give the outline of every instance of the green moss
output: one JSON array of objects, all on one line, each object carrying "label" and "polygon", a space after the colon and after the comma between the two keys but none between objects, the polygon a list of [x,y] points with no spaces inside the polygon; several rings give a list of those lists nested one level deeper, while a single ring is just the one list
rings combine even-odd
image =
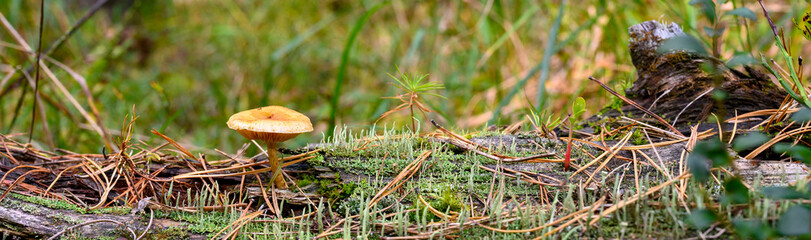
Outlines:
[{"label": "green moss", "polygon": [[62,222],[73,225],[74,224],[78,224],[82,222],[82,221],[79,220],[69,216],[59,213],[54,213],[56,214],[50,214],[46,217],[56,222]]},{"label": "green moss", "polygon": [[497,136],[503,135],[504,134],[498,131],[492,131],[484,130],[472,134],[468,134],[472,137],[469,138],[483,138]]},{"label": "green moss", "polygon": [[[333,179],[320,179],[316,178],[312,175],[304,175],[295,183],[299,186],[307,186],[312,184],[316,184],[318,193],[331,201],[333,201],[348,198],[355,190],[359,184],[365,184],[365,180],[361,183],[350,182],[346,183],[340,183]],[[340,177],[336,171],[335,179],[340,179]]]},{"label": "green moss", "polygon": [[190,223],[186,227],[186,231],[202,234],[215,233],[228,225],[239,217],[239,213],[214,211],[210,212],[202,212],[192,213],[177,211],[167,212],[159,211],[155,211],[155,218],[166,218],[178,221],[182,221]]},{"label": "green moss", "polygon": [[323,154],[317,153],[314,158],[307,160],[308,163],[314,166],[326,166],[326,162]]},{"label": "green moss", "polygon": [[346,198],[353,193],[357,186],[355,182],[343,183],[339,184],[333,181],[327,180],[323,180],[319,182],[319,192],[322,196],[326,196],[328,199],[333,200],[342,199]]},{"label": "green moss", "polygon": [[296,182],[296,185],[300,187],[302,187],[307,186],[316,181],[315,177],[312,175],[308,175],[310,174],[306,175],[300,176]]},{"label": "green moss", "polygon": [[[445,187],[439,194],[430,194],[429,198],[424,198],[430,206],[440,212],[446,213],[451,211],[455,212],[459,212],[467,208],[458,197],[456,192],[449,187]],[[441,219],[432,213],[425,214],[427,207],[420,201],[415,199],[412,208],[417,210],[409,214],[409,218],[413,221],[418,222],[427,220],[428,221],[441,221]]]},{"label": "green moss", "polygon": [[36,214],[42,212],[37,207],[30,205],[22,205],[20,209],[28,213]]},{"label": "green moss", "polygon": [[69,202],[60,200],[44,198],[35,196],[28,196],[17,194],[12,193],[11,196],[22,201],[23,201],[50,208],[54,209],[58,209],[71,210],[83,214],[91,213],[92,214],[110,214],[123,215],[128,214],[131,210],[131,208],[122,206],[116,206],[112,207],[89,210],[73,204]]},{"label": "green moss", "polygon": [[178,239],[188,239],[190,234],[184,229],[176,227],[170,227],[163,229],[157,229],[153,231],[146,235],[146,239],[155,240]]}]

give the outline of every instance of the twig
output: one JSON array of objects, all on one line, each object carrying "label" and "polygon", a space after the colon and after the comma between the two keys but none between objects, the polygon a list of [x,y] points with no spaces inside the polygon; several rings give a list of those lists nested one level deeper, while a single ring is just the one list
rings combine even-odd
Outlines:
[{"label": "twig", "polygon": [[154,210],[150,209],[150,219],[148,224],[144,230],[144,232],[135,239],[138,240],[142,239],[149,230],[150,229],[153,222],[154,216]]}]

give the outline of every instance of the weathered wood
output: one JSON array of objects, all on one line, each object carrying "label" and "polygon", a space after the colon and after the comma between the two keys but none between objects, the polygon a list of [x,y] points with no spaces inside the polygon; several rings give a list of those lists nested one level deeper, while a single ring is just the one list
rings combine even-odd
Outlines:
[{"label": "weathered wood", "polygon": [[[637,70],[637,77],[632,86],[625,91],[627,97],[644,107],[666,119],[684,133],[689,133],[688,123],[698,123],[706,120],[710,113],[719,114],[723,112],[726,118],[734,117],[736,111],[741,114],[757,110],[778,108],[787,93],[774,84],[766,74],[752,67],[744,66],[745,73],[726,66],[726,64],[715,57],[696,54],[683,51],[659,51],[659,47],[668,39],[685,35],[680,27],[674,23],[667,25],[654,21],[648,21],[629,27],[630,40],[629,49],[632,61]],[[613,109],[606,109],[602,117],[614,117],[622,115],[629,115],[633,118],[642,119],[645,113],[627,104],[620,107],[621,113]],[[704,93],[717,85],[729,95],[722,106],[716,106],[711,93]],[[601,117],[595,116],[587,121],[598,121]],[[714,72],[706,71],[715,68]],[[673,123],[678,115],[678,121]]]},{"label": "weathered wood", "polygon": [[804,164],[800,163],[796,163],[779,161],[753,161],[740,158],[736,160],[734,163],[739,174],[744,181],[751,183],[758,179],[759,179],[761,186],[777,185],[781,186],[786,185],[793,184],[802,179],[808,177],[809,173]]},{"label": "weathered wood", "polygon": [[[100,220],[109,220],[121,223],[128,227],[139,235],[145,231],[148,223],[139,216],[131,214],[122,215],[108,214],[82,214],[72,210],[54,209],[10,197],[6,197],[0,205],[0,231],[4,236],[16,238],[33,239],[43,239],[54,235],[65,229],[78,224]],[[90,239],[104,237],[131,236],[130,231],[119,225],[111,222],[100,222],[76,228],[62,235],[81,236]],[[150,229],[153,231],[157,229],[164,229],[170,227],[181,227],[186,224],[166,219],[162,219],[160,223],[154,222]],[[205,236],[190,234],[190,239],[205,239]]]}]

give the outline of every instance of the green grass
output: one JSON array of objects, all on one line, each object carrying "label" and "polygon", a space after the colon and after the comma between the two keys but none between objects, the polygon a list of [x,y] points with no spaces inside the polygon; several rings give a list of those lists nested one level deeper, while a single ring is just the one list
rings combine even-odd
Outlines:
[{"label": "green grass", "polygon": [[71,210],[83,214],[111,214],[122,215],[129,214],[132,208],[126,207],[116,206],[89,210],[73,204],[69,202],[60,200],[46,198],[34,196],[28,196],[12,193],[9,195],[22,201],[23,201],[54,209],[58,209]]}]

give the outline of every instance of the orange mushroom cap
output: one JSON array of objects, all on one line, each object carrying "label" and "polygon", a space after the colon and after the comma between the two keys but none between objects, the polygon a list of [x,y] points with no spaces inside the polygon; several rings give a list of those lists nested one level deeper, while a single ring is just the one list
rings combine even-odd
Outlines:
[{"label": "orange mushroom cap", "polygon": [[269,142],[282,142],[293,138],[302,133],[314,131],[312,125],[308,117],[298,112],[282,106],[267,106],[240,112],[233,115],[228,120],[227,125],[238,132],[246,138],[254,140],[261,140]]}]

